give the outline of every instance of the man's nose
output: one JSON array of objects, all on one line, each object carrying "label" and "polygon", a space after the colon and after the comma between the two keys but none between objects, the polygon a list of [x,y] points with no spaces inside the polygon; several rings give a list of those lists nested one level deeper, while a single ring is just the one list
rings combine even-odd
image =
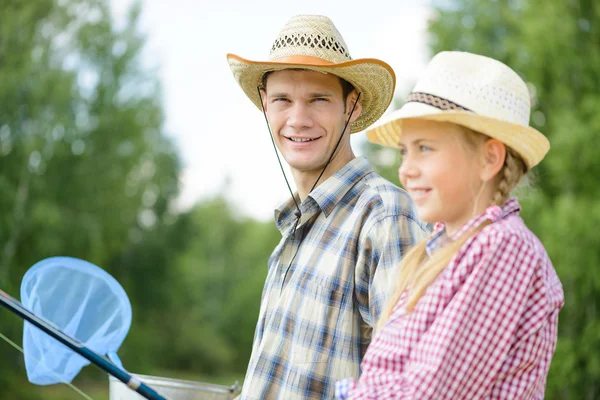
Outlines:
[{"label": "man's nose", "polygon": [[310,111],[308,105],[304,104],[300,102],[295,102],[292,106],[289,111],[289,116],[287,121],[287,125],[294,128],[298,130],[307,127],[311,127],[313,122]]}]

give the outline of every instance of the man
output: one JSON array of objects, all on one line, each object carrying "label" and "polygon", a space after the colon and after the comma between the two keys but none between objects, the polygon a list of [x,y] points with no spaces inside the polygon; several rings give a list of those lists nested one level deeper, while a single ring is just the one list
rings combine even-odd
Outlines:
[{"label": "man", "polygon": [[284,27],[273,45],[268,62],[250,61],[229,53],[228,60],[235,78],[246,94],[265,114],[273,141],[290,167],[298,192],[275,211],[276,224],[282,235],[282,240],[271,255],[251,357],[242,392],[241,399],[333,399],[335,380],[349,376],[358,376],[360,363],[390,284],[395,281],[395,267],[409,247],[425,236],[424,226],[416,219],[408,194],[375,174],[365,158],[356,158],[350,144],[350,134],[365,129],[382,115],[392,100],[395,83],[394,71],[384,62],[373,59],[352,60],[342,37],[330,20],[321,16],[296,16]]}]

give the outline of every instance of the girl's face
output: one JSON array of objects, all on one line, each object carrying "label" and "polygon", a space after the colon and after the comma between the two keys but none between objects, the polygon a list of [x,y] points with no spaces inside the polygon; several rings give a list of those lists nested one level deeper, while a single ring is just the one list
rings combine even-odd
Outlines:
[{"label": "girl's face", "polygon": [[483,144],[486,137],[482,135],[477,136],[478,143],[473,143],[467,140],[467,133],[463,128],[455,124],[414,119],[402,121],[402,132],[399,144],[402,158],[399,174],[400,180],[414,202],[420,219],[428,223],[445,222],[448,234],[454,232],[474,216],[484,211],[491,202],[492,195],[484,184],[488,177],[483,155]]}]

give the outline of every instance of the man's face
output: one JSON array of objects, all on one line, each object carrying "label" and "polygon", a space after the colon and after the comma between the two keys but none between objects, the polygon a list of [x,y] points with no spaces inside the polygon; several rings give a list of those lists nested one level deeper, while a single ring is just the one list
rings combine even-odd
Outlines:
[{"label": "man's face", "polygon": [[[345,107],[340,79],[336,76],[308,70],[284,70],[272,72],[268,77],[266,93],[263,93],[263,101],[276,145],[291,168],[297,172],[306,173],[320,172],[330,157],[341,134],[352,107],[352,102],[356,99],[355,92],[348,97],[348,103]],[[351,151],[349,133],[342,140],[332,162]],[[351,121],[359,117],[360,110],[358,106]]]}]

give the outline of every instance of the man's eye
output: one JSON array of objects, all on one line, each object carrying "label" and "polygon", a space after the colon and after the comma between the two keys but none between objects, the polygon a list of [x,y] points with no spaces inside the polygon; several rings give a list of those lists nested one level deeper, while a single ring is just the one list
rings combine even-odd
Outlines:
[{"label": "man's eye", "polygon": [[327,102],[330,101],[326,98],[316,98],[314,99],[313,100],[313,101],[318,102],[325,101],[323,102]]},{"label": "man's eye", "polygon": [[273,99],[273,102],[289,102],[289,99],[285,98],[277,98]]}]

